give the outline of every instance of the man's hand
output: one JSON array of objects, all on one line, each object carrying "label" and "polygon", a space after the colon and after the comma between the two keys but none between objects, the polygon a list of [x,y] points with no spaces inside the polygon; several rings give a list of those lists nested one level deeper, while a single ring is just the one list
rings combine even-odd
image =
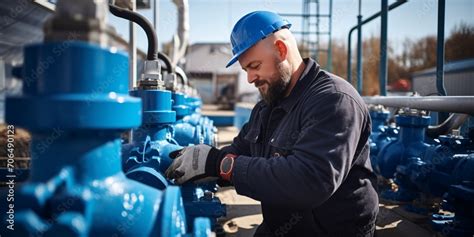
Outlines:
[{"label": "man's hand", "polygon": [[175,179],[175,184],[182,184],[188,181],[195,181],[196,183],[216,180],[219,176],[220,164],[226,153],[220,150],[205,144],[201,144],[199,145],[186,147],[181,150],[175,151],[170,153],[170,157],[175,159],[165,173],[165,174],[168,179]]}]

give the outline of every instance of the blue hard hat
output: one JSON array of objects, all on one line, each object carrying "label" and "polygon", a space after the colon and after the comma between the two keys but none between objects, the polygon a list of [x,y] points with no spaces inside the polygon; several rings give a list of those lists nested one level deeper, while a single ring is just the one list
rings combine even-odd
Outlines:
[{"label": "blue hard hat", "polygon": [[265,38],[269,35],[283,28],[291,28],[291,23],[276,13],[268,11],[254,11],[242,17],[235,25],[232,31],[231,36],[231,40],[233,56],[226,66],[228,67],[235,63],[240,56],[242,54],[251,47],[261,40]]}]

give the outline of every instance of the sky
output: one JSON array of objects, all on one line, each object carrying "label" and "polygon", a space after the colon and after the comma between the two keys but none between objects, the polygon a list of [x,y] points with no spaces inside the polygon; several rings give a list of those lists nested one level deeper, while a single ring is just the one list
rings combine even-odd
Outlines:
[{"label": "sky", "polygon": [[[189,0],[190,9],[190,43],[211,42],[228,42],[233,25],[245,14],[257,10],[268,10],[280,13],[302,13],[303,0]],[[388,35],[389,43],[396,51],[400,51],[402,41],[407,38],[414,40],[429,35],[437,35],[437,0],[408,0],[408,2],[391,11],[388,16]],[[358,0],[333,0],[332,39],[347,42],[347,35],[350,29],[357,23],[358,7]],[[455,26],[462,22],[474,25],[474,0],[446,0],[445,33],[446,38]],[[158,31],[159,44],[170,41],[177,28],[177,17],[176,8],[171,0],[158,0]],[[364,19],[381,10],[381,0],[362,0],[361,13]],[[128,22],[110,15],[109,19],[111,23],[124,38],[128,40]],[[380,32],[380,19],[377,19],[363,26],[363,37],[378,36]],[[137,26],[137,46],[145,52],[147,47],[145,33]],[[297,31],[301,30],[301,17],[286,17],[293,25],[291,29]],[[329,12],[329,0],[321,0],[320,13],[324,14]],[[153,23],[153,10],[138,10]],[[321,29],[327,28],[328,24],[327,20],[321,20]],[[356,42],[355,31],[351,42]],[[325,41],[328,37],[321,37],[321,41]],[[396,0],[389,0],[390,5]]]}]

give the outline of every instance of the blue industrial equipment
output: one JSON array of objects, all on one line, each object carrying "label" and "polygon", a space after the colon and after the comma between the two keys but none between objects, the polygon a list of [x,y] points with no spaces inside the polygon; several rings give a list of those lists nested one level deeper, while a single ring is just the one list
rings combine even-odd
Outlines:
[{"label": "blue industrial equipment", "polygon": [[[403,109],[395,118],[397,125],[400,126],[400,135],[399,139],[393,141],[383,147],[380,151],[377,157],[377,161],[380,173],[384,178],[389,179],[393,178],[395,174],[398,165],[402,165],[407,163],[409,158],[416,157],[424,157],[424,155],[431,146],[424,142],[425,138],[425,131],[428,126],[430,121],[430,117],[425,115],[424,111],[422,111],[411,109]],[[382,197],[389,199],[400,201],[408,201],[413,199],[414,197],[410,195],[412,193],[406,193],[400,188],[396,193],[390,190],[382,193]]]},{"label": "blue industrial equipment", "polygon": [[239,130],[241,130],[244,125],[249,121],[251,113],[252,110],[255,105],[253,104],[237,103],[234,110],[235,112],[235,116],[233,126],[237,128]]},{"label": "blue industrial equipment", "polygon": [[[397,126],[400,126],[400,136],[398,140],[394,140],[386,145],[381,145],[376,159],[381,171],[381,175],[394,181],[393,189],[382,191],[381,198],[405,202],[404,209],[421,214],[432,214],[431,222],[433,229],[441,233],[445,236],[457,237],[474,235],[474,173],[474,124],[470,123],[471,119],[461,126],[466,120],[464,115],[451,115],[448,120],[439,125],[428,128],[431,118],[421,111],[412,109],[404,109],[396,117]],[[386,98],[378,97],[369,99],[365,98],[366,102],[378,103],[390,106],[400,106],[407,104],[420,109],[427,108],[447,112],[451,110],[462,113],[464,112],[471,113],[472,109],[471,97],[438,97],[442,99],[406,98]],[[376,147],[374,140],[382,135],[376,128],[384,128],[384,124],[389,114],[376,106],[370,106],[370,112],[375,130],[371,136],[371,154]],[[443,136],[446,128],[451,134]],[[425,138],[425,133],[431,136]]]},{"label": "blue industrial equipment", "polygon": [[[431,223],[434,229],[449,237],[469,237],[474,235],[474,226],[471,224],[474,223],[474,183],[471,175],[471,180],[463,183],[464,184],[451,185],[448,192],[446,194],[443,204],[443,209],[453,212],[455,214],[449,214],[443,213],[433,214],[432,217]],[[464,170],[472,173],[474,157],[471,153],[470,160],[470,170]]]},{"label": "blue industrial equipment", "polygon": [[[465,139],[457,137],[444,137],[444,141],[437,147],[435,152],[423,160],[419,158],[411,158],[407,164],[397,167],[396,177],[395,181],[400,189],[414,197],[423,197],[424,200],[433,200],[429,197],[444,197],[441,208],[445,212],[440,212],[436,214],[432,215],[432,223],[435,230],[442,232],[447,236],[472,236],[474,233],[474,228],[471,223],[474,223],[474,171],[474,153],[466,154],[466,152],[474,152],[472,139]],[[409,211],[426,214],[432,212],[433,203],[414,202],[404,207]]]},{"label": "blue industrial equipment", "polygon": [[198,97],[185,95],[185,99],[186,103],[191,109],[192,113],[190,115],[183,117],[183,121],[187,122],[195,126],[200,126],[203,136],[203,143],[210,145],[217,146],[217,129],[214,125],[212,120],[205,116],[202,116],[201,112],[202,100]]},{"label": "blue industrial equipment", "polygon": [[201,111],[202,101],[199,97],[193,96],[191,96],[185,95],[185,99],[186,103],[191,109],[192,112],[195,113],[200,113]]},{"label": "blue industrial equipment", "polygon": [[[184,185],[181,189],[183,197],[184,203],[184,207],[186,211],[186,219],[189,224],[192,220],[198,217],[207,217],[210,221],[210,225],[215,232],[218,233],[222,232],[221,227],[217,223],[217,218],[226,216],[226,206],[220,202],[220,201],[214,194],[217,190],[217,185],[213,182],[209,182],[211,183],[196,185],[192,184],[188,184]],[[195,225],[193,229],[196,229]]]},{"label": "blue industrial equipment", "polygon": [[193,229],[193,237],[208,237],[212,235],[210,227],[210,222],[208,218],[205,218],[199,217],[195,219],[193,223],[194,228]]},{"label": "blue industrial equipment", "polygon": [[[87,1],[59,0],[55,14],[44,26],[46,42],[28,46],[24,49],[24,63],[20,75],[23,80],[23,96],[6,98],[6,122],[28,129],[32,133],[31,150],[31,178],[20,187],[13,188],[13,177],[7,190],[1,189],[2,199],[7,201],[7,205],[0,205],[3,223],[6,228],[1,228],[0,235],[13,236],[181,236],[186,234],[187,227],[184,207],[180,189],[174,186],[162,191],[126,178],[122,171],[120,156],[121,143],[120,134],[128,129],[139,126],[141,122],[141,100],[128,95],[128,56],[114,48],[107,48],[111,31],[106,25],[107,1]],[[194,235],[203,236],[210,232],[209,220],[196,219]],[[69,18],[71,12],[80,17]],[[9,198],[14,192],[14,199]]]},{"label": "blue industrial equipment", "polygon": [[[434,229],[448,236],[472,236],[474,232],[473,224],[474,220],[474,169],[474,133],[470,132],[468,137],[462,137],[455,129],[452,135],[442,135],[428,143],[425,142],[425,132],[431,119],[421,111],[410,109],[404,109],[396,117],[396,121],[400,128],[400,138],[382,147],[377,158],[381,173],[386,178],[394,178],[397,189],[383,191],[381,195],[383,198],[398,201],[409,202],[404,207],[409,211],[425,214],[438,211],[437,206],[439,198],[444,198],[441,209],[443,211],[432,215],[432,224]],[[388,113],[376,107],[371,107],[370,111],[375,127],[383,128],[383,124],[388,117]],[[380,137],[380,133],[376,133],[371,136]]]},{"label": "blue industrial equipment", "polygon": [[370,157],[372,166],[374,171],[378,174],[380,174],[380,171],[378,167],[377,156],[379,152],[384,146],[397,139],[398,139],[398,134],[399,132],[397,127],[387,124],[390,114],[391,113],[382,106],[369,106],[369,112],[372,122],[372,130],[371,135],[369,139],[370,149]]},{"label": "blue industrial equipment", "polygon": [[[141,104],[139,99],[130,97],[127,93],[127,58],[125,54],[84,42],[74,41],[48,42],[25,47],[23,74],[24,85],[23,96],[7,98],[6,107],[6,118],[8,122],[28,129],[32,134],[31,148],[32,160],[32,171],[29,181],[15,190],[14,209],[15,213],[14,232],[2,233],[8,236],[29,236],[39,234],[47,236],[102,236],[115,234],[119,236],[153,235],[158,236],[173,236],[185,234],[184,210],[179,188],[171,188],[163,192],[126,178],[121,171],[120,158],[120,132],[139,125],[141,120]],[[3,220],[8,219],[8,205],[1,205],[2,214],[7,213]],[[55,139],[47,139],[55,132],[59,134]],[[3,227],[1,231],[10,231]],[[50,141],[45,147],[45,141]]]},{"label": "blue industrial equipment", "polygon": [[[130,143],[124,144],[122,158],[123,170],[129,178],[139,181],[159,190],[173,188],[163,174],[172,162],[168,154],[183,147],[173,138],[174,130],[172,124],[176,122],[176,114],[181,117],[189,113],[186,107],[177,103],[172,111],[172,94],[170,90],[165,90],[165,83],[170,89],[175,90],[176,76],[169,58],[157,51],[157,40],[156,33],[147,19],[140,15],[121,8],[110,6],[111,14],[133,21],[141,26],[147,34],[148,46],[147,59],[144,63],[144,69],[137,87],[130,94],[143,100],[143,121],[141,127],[132,130]],[[217,198],[195,200],[195,196],[187,195],[202,187],[192,185],[180,188],[187,197],[183,200],[187,214],[186,218],[189,223],[197,223],[199,227],[203,226],[203,222],[197,217],[211,217],[211,224],[215,226],[216,218],[225,214],[225,208]],[[166,82],[162,80],[161,67],[158,58],[166,62],[167,66]],[[214,210],[210,213],[204,206],[212,206]],[[180,103],[181,97],[175,95],[175,99]]]},{"label": "blue industrial equipment", "polygon": [[423,157],[423,154],[429,146],[429,145],[424,142],[425,138],[425,131],[429,124],[430,117],[425,115],[424,111],[422,111],[411,109],[405,109],[395,116],[396,123],[400,128],[400,135],[399,139],[391,142],[382,148],[379,153],[377,159],[378,164],[382,176],[386,178],[392,178],[395,173],[397,166],[404,163],[409,157]]},{"label": "blue industrial equipment", "polygon": [[[204,143],[204,133],[202,130],[202,126],[194,125],[189,122],[189,117],[193,112],[190,106],[186,104],[185,97],[184,93],[178,92],[173,92],[172,96],[173,100],[173,105],[172,109],[176,112],[176,121],[173,125],[173,136],[178,143],[182,146],[186,146],[196,144],[200,144]],[[212,143],[208,145],[213,145]]]},{"label": "blue industrial equipment", "polygon": [[173,125],[173,131],[172,135],[179,145],[186,146],[196,144],[206,144],[214,146],[217,146],[217,129],[214,125],[213,121],[207,117],[201,115],[200,110],[202,103],[200,99],[196,97],[191,97],[175,90],[172,94],[173,104],[172,108],[176,113],[176,121]]},{"label": "blue industrial equipment", "polygon": [[212,123],[214,125],[220,127],[233,126],[235,117],[235,114],[212,114],[214,115],[209,115],[207,116]]},{"label": "blue industrial equipment", "polygon": [[[203,134],[195,134],[197,126],[184,122],[174,124],[177,118],[184,116],[189,113],[189,109],[183,103],[184,96],[179,93],[174,93],[175,103],[172,107],[172,92],[161,89],[159,80],[140,80],[138,89],[131,92],[131,94],[141,98],[143,102],[143,111],[144,117],[142,127],[132,130],[132,138],[131,143],[123,145],[123,167],[127,177],[141,182],[160,190],[167,189],[173,184],[164,178],[163,174],[171,163],[169,153],[182,148],[175,138],[179,139],[184,137],[177,136],[173,137],[176,131],[181,131],[180,135],[186,135],[187,130],[177,130],[175,128],[181,129],[186,126],[191,131],[195,131],[187,138],[199,137]],[[225,207],[213,193],[217,184],[213,183],[199,185],[189,184],[181,187],[187,223],[192,223],[199,217],[208,217],[212,226],[216,228],[216,221],[218,217],[225,216],[226,212]]]},{"label": "blue industrial equipment", "polygon": [[398,187],[404,190],[404,192],[410,192],[412,197],[419,197],[418,195],[422,193],[426,195],[437,197],[442,197],[444,193],[448,191],[449,187],[456,184],[461,184],[466,181],[471,182],[474,178],[472,170],[474,164],[474,160],[467,154],[463,154],[447,155],[452,151],[448,151],[445,153],[438,154],[434,153],[435,157],[428,157],[433,159],[431,160],[426,159],[424,160],[418,157],[410,158],[406,164],[398,166],[395,181],[397,183]]},{"label": "blue industrial equipment", "polygon": [[131,143],[123,145],[123,168],[126,173],[127,177],[137,180],[160,190],[164,189],[168,186],[168,182],[163,175],[166,170],[172,161],[169,157],[169,153],[182,148],[172,137],[172,128],[171,123],[175,122],[176,118],[176,113],[171,110],[171,92],[164,90],[158,90],[139,89],[133,90],[130,94],[143,100],[143,124],[137,129],[133,129]]}]

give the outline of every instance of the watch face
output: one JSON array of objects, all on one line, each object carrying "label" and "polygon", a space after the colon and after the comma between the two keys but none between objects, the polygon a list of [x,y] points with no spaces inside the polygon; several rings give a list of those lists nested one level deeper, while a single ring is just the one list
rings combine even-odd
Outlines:
[{"label": "watch face", "polygon": [[230,172],[232,168],[233,158],[227,157],[226,157],[222,160],[221,167],[221,172],[226,173]]}]

